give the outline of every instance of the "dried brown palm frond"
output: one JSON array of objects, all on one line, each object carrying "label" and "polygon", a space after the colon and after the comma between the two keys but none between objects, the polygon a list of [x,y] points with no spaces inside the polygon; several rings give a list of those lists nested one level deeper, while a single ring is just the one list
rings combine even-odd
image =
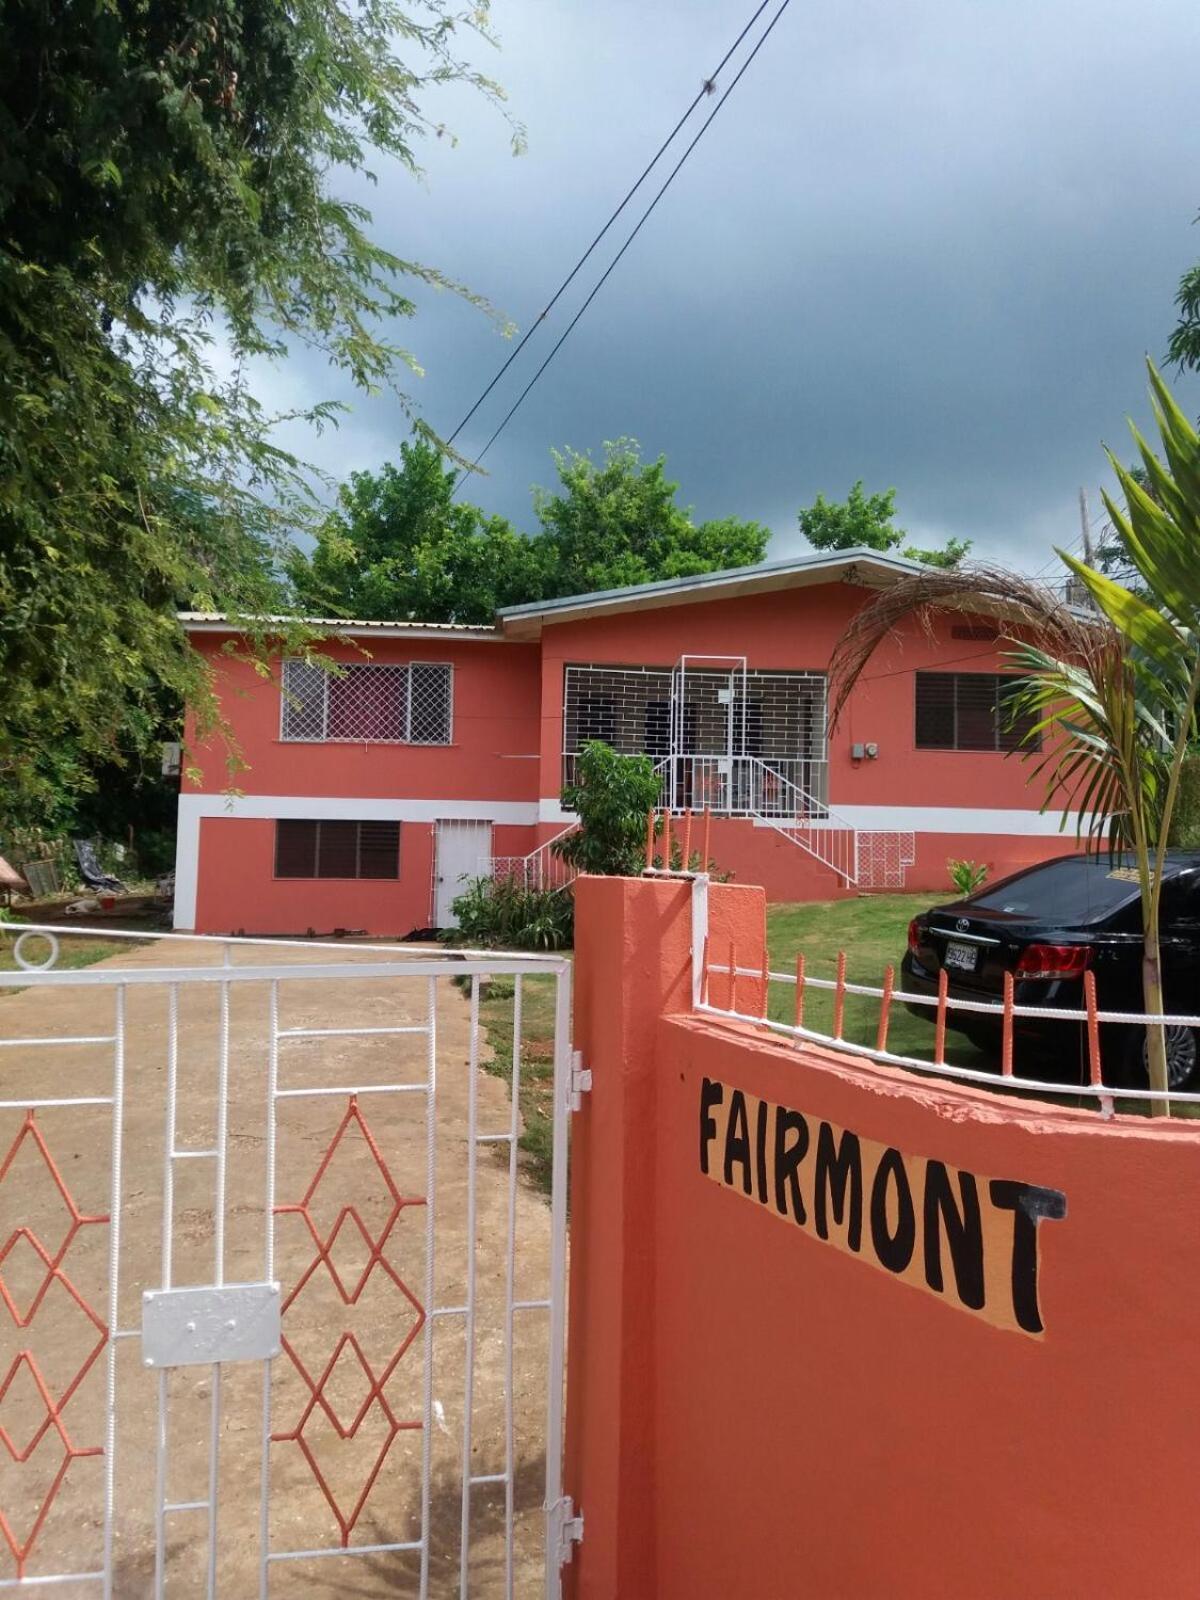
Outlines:
[{"label": "dried brown palm frond", "polygon": [[932,639],[934,635],[934,619],[939,612],[952,611],[990,618],[1014,645],[1033,643],[1047,654],[1065,661],[1100,663],[1123,649],[1120,635],[1108,620],[1098,615],[1082,615],[1066,603],[1061,593],[1045,583],[979,562],[947,570],[931,569],[893,583],[857,613],[836,646],[830,662],[830,727],[835,727],[848,698],[877,647],[896,637],[900,624],[914,619]]}]

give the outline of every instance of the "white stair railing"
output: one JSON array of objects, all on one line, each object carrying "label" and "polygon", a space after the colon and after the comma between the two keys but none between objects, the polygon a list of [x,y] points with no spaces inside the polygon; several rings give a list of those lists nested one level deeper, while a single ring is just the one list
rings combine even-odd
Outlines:
[{"label": "white stair railing", "polygon": [[574,865],[561,858],[552,848],[558,841],[577,831],[580,824],[572,821],[557,834],[524,856],[489,857],[480,863],[481,876],[514,881],[529,890],[558,890],[566,887],[578,874]]},{"label": "white stair railing", "polygon": [[829,808],[827,803],[807,792],[771,764],[755,757],[734,758],[748,763],[750,769],[744,780],[755,819],[766,823],[836,873],[849,888],[904,888],[905,868],[915,861],[915,839],[912,832],[885,830],[861,830]]}]

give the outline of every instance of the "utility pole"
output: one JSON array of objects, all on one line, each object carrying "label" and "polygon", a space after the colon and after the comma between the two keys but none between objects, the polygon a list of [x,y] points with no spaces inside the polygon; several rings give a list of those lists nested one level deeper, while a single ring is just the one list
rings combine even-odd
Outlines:
[{"label": "utility pole", "polygon": [[1083,558],[1086,565],[1090,567],[1094,566],[1093,550],[1090,519],[1087,492],[1082,486],[1079,491],[1079,497],[1083,550]]}]

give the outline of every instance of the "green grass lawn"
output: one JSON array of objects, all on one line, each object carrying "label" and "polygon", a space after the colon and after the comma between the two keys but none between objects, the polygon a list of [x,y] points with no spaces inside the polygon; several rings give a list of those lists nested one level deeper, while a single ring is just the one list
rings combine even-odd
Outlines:
[{"label": "green grass lawn", "polygon": [[[838,951],[845,951],[847,980],[882,987],[886,966],[895,967],[897,986],[909,921],[937,898],[927,893],[919,895],[873,895],[827,903],[779,904],[767,907],[767,931],[771,970],[794,974],[798,952],[804,952],[807,976],[835,979]],[[887,1046],[892,1053],[933,1060],[934,1025],[893,1004]],[[875,998],[846,996],[843,1036],[854,1043],[875,1045],[880,1003]],[[805,1025],[821,1032],[832,1032],[833,993],[809,989],[805,1001]],[[952,1030],[946,1032],[946,1060],[961,1066],[986,1069],[990,1060]],[[794,990],[790,984],[771,984],[770,1017],[787,1023],[794,1020]]]},{"label": "green grass lawn", "polygon": [[[535,1185],[548,1195],[551,1187],[553,1123],[552,1115],[555,979],[551,975],[534,973],[521,978],[522,1002],[519,1102],[523,1129],[519,1142],[524,1168]],[[486,1071],[505,1080],[511,1088],[514,1047],[514,977],[504,976],[480,984],[480,1019],[493,1055],[484,1065]]]}]

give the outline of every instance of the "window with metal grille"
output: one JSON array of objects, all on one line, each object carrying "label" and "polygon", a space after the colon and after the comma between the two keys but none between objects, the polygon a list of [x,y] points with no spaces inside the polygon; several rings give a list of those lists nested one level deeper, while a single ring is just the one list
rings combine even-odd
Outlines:
[{"label": "window with metal grille", "polygon": [[453,669],[450,665],[433,663],[387,664],[352,663],[336,674],[321,667],[299,660],[285,662],[281,703],[281,738],[289,742],[388,742],[438,745],[451,743]]},{"label": "window with metal grille", "polygon": [[400,823],[391,821],[314,820],[280,819],[276,823],[275,876],[281,878],[399,879]]},{"label": "window with metal grille", "polygon": [[[1011,701],[1022,680],[1010,674],[916,672],[915,731],[917,749],[971,751],[1009,751],[1021,747],[1030,748],[1026,738],[1038,719],[1028,714],[1014,717]],[[1031,748],[1041,747],[1039,738]]]},{"label": "window with metal grille", "polygon": [[768,758],[824,760],[826,687],[822,673],[751,671],[744,677],[717,670],[693,669],[687,673],[684,704],[679,704],[669,668],[590,666],[571,664],[565,667],[563,749],[567,756],[577,753],[589,739],[600,739],[622,753],[661,756],[669,752],[672,720],[684,754],[748,753]]}]

